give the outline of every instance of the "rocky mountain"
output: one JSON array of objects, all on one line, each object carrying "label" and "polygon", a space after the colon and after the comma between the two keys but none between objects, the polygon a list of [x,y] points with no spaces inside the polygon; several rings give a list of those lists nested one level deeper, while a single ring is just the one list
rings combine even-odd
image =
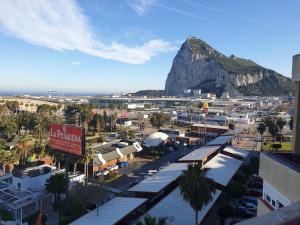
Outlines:
[{"label": "rocky mountain", "polygon": [[250,60],[239,58],[233,55],[228,57],[213,48],[203,41],[194,37],[190,37],[184,42],[173,61],[172,68],[168,75],[165,85],[165,94],[175,96],[182,95],[184,90],[189,89],[200,89],[205,93],[209,92],[221,95],[224,91],[228,91],[230,96],[245,95],[270,96],[278,96],[294,94],[294,86],[290,78],[288,78],[272,70],[263,67]]}]

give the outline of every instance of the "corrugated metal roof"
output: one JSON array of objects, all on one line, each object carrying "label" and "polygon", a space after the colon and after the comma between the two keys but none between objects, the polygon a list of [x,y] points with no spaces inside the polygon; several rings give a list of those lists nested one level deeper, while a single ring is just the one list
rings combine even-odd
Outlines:
[{"label": "corrugated metal roof", "polygon": [[177,179],[182,173],[182,171],[187,169],[187,163],[173,163],[168,166],[156,173],[156,174],[146,178],[146,179],[142,181],[136,185],[130,188],[129,191],[142,192],[150,192],[154,193],[158,192],[168,185],[169,184]]},{"label": "corrugated metal roof", "polygon": [[108,152],[104,154],[102,154],[103,159],[107,162],[108,161],[120,158],[120,157],[117,153],[115,149],[114,151]]},{"label": "corrugated metal roof", "polygon": [[223,151],[239,156],[245,158],[248,156],[249,152],[249,151],[239,149],[239,148],[231,146],[228,146],[224,148]]},{"label": "corrugated metal roof", "polygon": [[242,164],[243,162],[223,154],[219,153],[213,158],[204,165],[204,168],[209,168],[211,169],[207,172],[207,176],[212,179],[217,183],[222,184],[220,185],[226,186],[237,171]]},{"label": "corrugated metal roof", "polygon": [[[167,217],[169,220],[169,224],[176,225],[185,225],[183,224],[189,225],[195,223],[195,211],[191,207],[187,201],[185,201],[181,195],[179,187],[178,187],[162,200],[158,203],[149,211],[146,214],[156,218],[163,217]],[[221,194],[221,191],[217,190],[216,191],[212,200],[212,201],[205,205],[202,209],[198,214],[199,222],[203,220],[205,216]]]},{"label": "corrugated metal roof", "polygon": [[135,149],[133,145],[126,147],[120,149],[120,152],[124,155],[128,155],[134,152],[137,152],[136,147]]},{"label": "corrugated metal roof", "polygon": [[224,145],[230,142],[233,137],[234,136],[229,135],[227,136],[220,136],[214,139],[206,144],[207,146],[214,145]]},{"label": "corrugated metal roof", "polygon": [[215,146],[206,146],[200,147],[200,148],[195,150],[183,157],[178,160],[179,161],[198,161],[202,160],[213,153],[217,151],[221,146],[219,145]]},{"label": "corrugated metal roof", "polygon": [[71,223],[71,225],[112,225],[118,222],[138,207],[144,203],[147,199],[142,198],[116,197],[115,198],[94,210],[88,213]]}]

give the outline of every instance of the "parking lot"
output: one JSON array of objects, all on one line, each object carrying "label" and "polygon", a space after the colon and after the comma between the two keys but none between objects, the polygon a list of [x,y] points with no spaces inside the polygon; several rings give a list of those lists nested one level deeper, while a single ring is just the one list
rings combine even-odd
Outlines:
[{"label": "parking lot", "polygon": [[162,167],[167,165],[170,163],[174,162],[179,158],[185,155],[193,150],[193,148],[189,148],[184,146],[179,146],[176,151],[170,152],[163,156],[159,159],[154,161],[152,161],[146,158],[140,157],[138,157],[130,161],[129,160],[129,165],[128,167],[120,168],[117,173],[121,173],[123,176],[118,179],[107,184],[107,186],[123,191],[124,191],[128,190],[131,186],[139,181],[144,178],[147,174],[149,170],[158,170]]}]

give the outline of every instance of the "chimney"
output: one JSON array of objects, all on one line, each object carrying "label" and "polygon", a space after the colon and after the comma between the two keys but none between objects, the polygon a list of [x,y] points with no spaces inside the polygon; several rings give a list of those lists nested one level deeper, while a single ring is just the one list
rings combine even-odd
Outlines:
[{"label": "chimney", "polygon": [[296,88],[295,97],[295,101],[294,108],[295,106],[293,129],[293,148],[294,154],[300,155],[300,54],[293,56],[293,60],[292,77],[292,81],[296,82],[295,83]]}]

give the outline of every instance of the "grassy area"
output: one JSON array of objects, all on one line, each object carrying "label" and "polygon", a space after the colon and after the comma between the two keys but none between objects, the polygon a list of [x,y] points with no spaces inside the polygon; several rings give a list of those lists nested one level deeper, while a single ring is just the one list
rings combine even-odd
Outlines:
[{"label": "grassy area", "polygon": [[[281,145],[282,147],[277,150],[281,151],[290,151],[292,150],[292,146],[291,142],[282,142]],[[271,145],[274,144],[280,144],[280,142],[272,142],[269,144],[262,143],[262,151],[268,151],[272,150],[272,149]]]},{"label": "grassy area", "polygon": [[97,179],[97,182],[101,184],[106,184],[118,179],[122,177],[124,175],[120,174],[116,174],[112,175],[108,176],[110,175],[103,176],[99,176],[101,177]]}]

